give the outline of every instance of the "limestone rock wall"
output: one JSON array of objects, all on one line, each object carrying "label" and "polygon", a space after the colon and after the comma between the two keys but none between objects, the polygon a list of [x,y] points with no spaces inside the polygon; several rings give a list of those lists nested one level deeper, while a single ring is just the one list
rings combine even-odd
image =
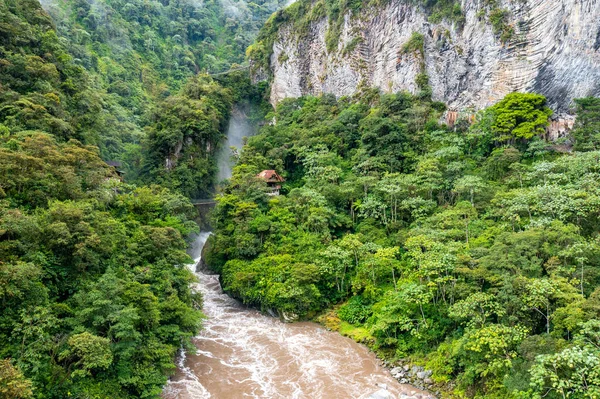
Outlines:
[{"label": "limestone rock wall", "polygon": [[[436,24],[430,23],[424,9],[407,0],[391,0],[385,7],[365,9],[359,16],[346,16],[337,50],[328,54],[325,41],[328,24],[327,18],[312,22],[307,34],[300,36],[288,25],[280,28],[270,61],[273,78],[271,100],[274,104],[285,98],[331,93],[337,96],[352,95],[362,86],[379,88],[386,92],[405,90],[416,92],[415,78],[422,70],[422,59],[414,54],[405,54],[401,49],[415,31],[425,36],[425,70],[429,77],[434,99],[446,102],[450,111],[462,112],[481,109],[492,104],[513,91],[537,92],[546,95],[552,108],[561,116],[567,117],[573,98],[600,94],[600,0],[500,0],[501,7],[510,11],[510,22],[516,32],[507,43],[502,43],[489,24],[479,13],[484,6],[483,0],[462,0],[462,8],[466,18],[464,25],[460,27],[448,22]],[[353,50],[347,45],[353,41],[361,40]]]}]

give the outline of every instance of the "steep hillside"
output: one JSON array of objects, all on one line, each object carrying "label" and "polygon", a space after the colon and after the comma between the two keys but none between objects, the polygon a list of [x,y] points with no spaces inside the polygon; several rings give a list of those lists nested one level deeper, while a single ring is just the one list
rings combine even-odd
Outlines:
[{"label": "steep hillside", "polygon": [[312,1],[302,0],[271,19],[250,52],[255,66],[255,77],[260,78],[272,75],[271,102],[276,103],[285,98],[330,93],[340,96],[354,94],[362,87],[377,87],[386,92],[405,90],[415,93],[428,85],[435,99],[447,103],[450,111],[481,109],[494,103],[512,91],[536,92],[546,96],[551,107],[561,115],[568,113],[574,98],[600,94],[600,27],[597,22],[600,18],[600,0],[536,0],[514,1],[505,0],[419,1],[394,0],[378,2]]},{"label": "steep hillside", "polygon": [[198,228],[191,220],[195,209],[186,198],[159,186],[137,187],[121,182],[114,170],[101,159],[96,142],[107,142],[112,137],[127,137],[130,120],[122,120],[121,107],[68,52],[63,40],[59,39],[50,18],[35,0],[0,0],[0,398],[125,398],[158,397],[169,373],[174,369],[174,355],[199,330],[201,297],[191,292],[189,285],[195,278],[184,265],[189,263],[185,238]]},{"label": "steep hillside", "polygon": [[[149,128],[156,133],[156,111],[164,113],[166,108],[184,94],[186,82],[195,75],[201,73],[220,73],[244,62],[244,52],[268,16],[283,4],[283,0],[233,1],[206,0],[138,1],[108,0],[42,0],[42,5],[51,16],[47,23],[55,26],[64,52],[70,55],[77,68],[85,70],[90,78],[87,84],[94,91],[95,99],[111,110],[107,112],[94,112],[96,124],[105,127],[89,135],[88,142],[99,146],[103,159],[120,161],[129,181],[140,180],[144,182],[156,181],[156,175],[166,175],[176,167],[165,158],[176,159],[182,150],[191,146],[196,152],[200,147],[214,149],[224,137],[214,132],[209,147],[204,139],[185,142],[172,142],[180,133],[166,132],[167,138],[161,138],[159,133],[153,136],[163,142],[169,141],[169,146],[159,149],[166,156],[160,159],[154,158],[157,142],[147,142],[145,129]],[[200,173],[193,167],[186,166],[197,179],[203,176],[210,184],[214,170],[209,159],[203,159]],[[220,111],[209,124],[225,125],[229,112]],[[190,194],[199,190],[189,184],[180,191]],[[162,176],[159,181],[171,181],[170,176]],[[202,115],[211,114],[211,110],[201,110]],[[212,151],[206,151],[203,157],[212,155]],[[206,187],[206,182],[198,182],[199,186]],[[179,184],[173,183],[172,188],[181,188]]]}]

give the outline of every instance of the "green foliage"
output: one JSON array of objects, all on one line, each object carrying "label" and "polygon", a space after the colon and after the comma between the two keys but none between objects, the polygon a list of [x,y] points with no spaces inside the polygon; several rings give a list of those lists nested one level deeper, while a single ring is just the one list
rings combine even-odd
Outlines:
[{"label": "green foliage", "polygon": [[504,42],[508,41],[512,37],[513,33],[512,28],[508,24],[508,11],[498,8],[494,8],[489,15],[489,19],[495,34],[500,35],[500,39]]},{"label": "green foliage", "polygon": [[[219,1],[207,1],[200,6],[193,0],[148,3],[143,1],[99,0],[92,4],[81,0],[49,1],[45,3],[57,26],[36,1],[21,2],[4,0],[0,4],[0,66],[0,137],[36,129],[44,131],[63,141],[76,139],[87,145],[99,145],[101,157],[106,160],[119,161],[128,181],[158,182],[191,196],[203,196],[211,186],[215,169],[212,157],[220,145],[233,100],[231,93],[207,77],[191,78],[201,70],[216,72],[225,71],[243,61],[243,50],[253,39],[262,21],[280,5],[278,1],[238,2],[235,9],[226,7]],[[238,102],[256,94],[236,85],[244,84],[239,72],[236,79],[223,78]],[[247,73],[241,72],[248,82]]]},{"label": "green foliage", "polygon": [[232,105],[232,92],[222,87],[207,76],[201,75],[190,80],[177,95],[169,97],[160,103],[152,117],[153,121],[147,140],[147,152],[142,179],[148,182],[156,182],[170,188],[175,189],[189,197],[198,198],[209,195],[215,169],[215,153],[224,137],[223,133]]},{"label": "green foliage", "polygon": [[73,335],[69,338],[68,343],[69,348],[59,355],[59,360],[64,360],[70,357],[78,360],[74,363],[77,368],[72,374],[74,378],[78,377],[83,377],[91,375],[91,370],[106,369],[111,365],[113,358],[110,347],[110,340],[106,338],[95,336],[87,332]]},{"label": "green foliage", "polygon": [[2,84],[0,94],[0,119],[3,125],[3,135],[26,130],[44,130],[64,140],[71,138],[81,138],[90,126],[82,126],[77,132],[75,118],[78,108],[90,99],[84,88],[87,83],[87,76],[82,68],[76,65],[60,43],[53,29],[51,20],[43,11],[38,3],[34,1],[21,2],[4,0],[0,4],[0,80]]},{"label": "green foliage", "polygon": [[352,53],[357,47],[359,45],[363,42],[363,38],[359,36],[355,37],[345,46],[343,51],[343,55],[346,55]]},{"label": "green foliage", "polygon": [[487,21],[491,24],[493,31],[500,39],[504,43],[510,41],[514,35],[514,29],[509,20],[510,15],[509,11],[500,7],[498,0],[484,0],[484,6],[480,11],[479,17],[482,18],[487,16]]},{"label": "green foliage", "polygon": [[[479,398],[542,397],[552,386],[553,393],[582,397],[594,397],[597,349],[583,345],[580,336],[592,337],[596,328],[589,324],[600,315],[600,252],[597,211],[599,202],[597,152],[566,154],[531,151],[531,144],[540,141],[550,115],[544,97],[532,94],[512,94],[482,113],[477,124],[465,130],[450,130],[437,122],[443,107],[424,98],[407,94],[383,95],[371,92],[361,97],[336,99],[330,96],[284,100],[268,118],[277,122],[263,127],[259,135],[250,138],[214,212],[215,232],[204,259],[223,276],[225,290],[251,305],[278,312],[283,316],[311,317],[314,313],[337,304],[343,332],[368,342],[380,354],[392,359],[409,357],[434,368],[436,381],[456,381],[454,396]],[[268,197],[265,182],[255,177],[262,169],[274,169],[286,178],[279,197]],[[594,383],[586,388],[581,385],[584,377]],[[578,367],[585,371],[583,378],[574,374]],[[581,128],[587,128],[588,119],[582,118]]]},{"label": "green foliage", "polygon": [[[148,174],[146,150],[143,146],[147,128],[154,123],[155,105],[176,94],[198,72],[217,73],[240,67],[244,60],[244,50],[254,39],[264,20],[284,2],[279,0],[239,1],[229,5],[217,0],[199,2],[195,0],[181,0],[162,2],[107,0],[86,1],[80,0],[51,0],[43,2],[52,17],[52,22],[35,1],[18,7],[10,5],[19,2],[4,0],[0,7],[6,3],[21,19],[33,10],[41,16],[19,25],[11,18],[12,30],[20,33],[23,52],[10,48],[3,58],[11,77],[0,76],[2,83],[23,95],[23,90],[34,93],[17,100],[9,91],[9,106],[0,111],[0,118],[6,117],[5,125],[13,132],[30,129],[42,130],[67,139],[72,137],[100,147],[101,158],[120,162],[129,181],[147,181]],[[188,170],[165,180],[182,179],[188,187],[189,181],[205,175],[207,167],[203,161]],[[0,110],[3,101],[0,94]]]},{"label": "green foliage", "polygon": [[600,143],[600,98],[590,98],[575,99],[576,107],[577,119],[572,135],[575,140],[574,148],[579,151],[583,151],[598,150]]},{"label": "green foliage", "polygon": [[485,133],[492,134],[490,138],[497,143],[507,143],[513,145],[519,141],[529,140],[536,136],[543,134],[546,128],[549,124],[549,119],[553,112],[547,107],[545,97],[537,94],[529,93],[511,93],[498,103],[484,111],[480,116],[475,131],[480,129]]},{"label": "green foliage", "polygon": [[[12,363],[21,370],[25,377],[5,366],[6,375],[0,376],[0,389],[6,390],[8,397],[31,397],[29,387],[44,397],[53,398],[94,395],[98,397],[157,397],[174,366],[173,357],[182,345],[186,346],[199,327],[201,298],[191,292],[189,286],[194,277],[184,265],[190,261],[185,252],[186,244],[183,238],[198,228],[188,219],[194,215],[193,206],[182,196],[159,187],[137,188],[120,183],[110,168],[100,160],[97,149],[74,141],[59,143],[50,135],[36,132],[0,138],[0,176],[13,177],[1,179],[0,226],[0,357],[12,359]],[[107,387],[101,394],[95,390],[98,384]]]},{"label": "green foliage", "polygon": [[409,40],[403,45],[402,50],[405,53],[416,53],[423,57],[424,57],[424,35],[418,32],[413,32]]},{"label": "green foliage", "polygon": [[460,3],[453,0],[428,0],[424,2],[426,8],[430,11],[429,22],[434,23],[439,23],[445,20],[451,21],[460,26],[464,23],[465,18]]},{"label": "green foliage", "polygon": [[26,399],[34,397],[31,388],[31,382],[25,378],[19,369],[14,367],[8,359],[0,360],[0,393],[4,399]]},{"label": "green foliage", "polygon": [[512,365],[512,360],[516,358],[518,345],[527,337],[528,333],[527,329],[518,325],[513,327],[502,325],[490,324],[481,328],[467,331],[464,337],[464,356],[468,365],[462,378],[464,383],[468,386],[473,384],[477,380],[484,383],[488,383],[494,389],[495,378],[502,378],[510,369]]},{"label": "green foliage", "polygon": [[533,392],[532,397],[537,398],[545,397],[554,398],[574,397],[594,399],[600,395],[600,322],[595,319],[581,325],[581,332],[574,338],[574,344],[558,353],[538,356],[532,370],[532,380],[531,384]]},{"label": "green foliage", "polygon": [[[344,328],[388,358],[409,357],[435,367],[437,381],[456,380],[456,397],[598,397],[600,266],[598,164],[596,98],[577,101],[576,149],[590,151],[559,154],[541,139],[551,114],[542,95],[514,93],[482,113],[474,127],[451,130],[438,122],[445,105],[433,102],[426,74],[416,78],[421,93],[384,95],[370,89],[355,98],[320,97],[286,100],[264,119],[276,121],[263,127],[259,135],[249,139],[229,184],[224,187],[213,216],[216,234],[210,238],[205,259],[222,276],[224,289],[247,304],[278,313],[285,319],[307,318],[337,303]],[[192,349],[190,340],[201,324],[201,297],[189,289],[195,277],[188,269],[185,237],[198,229],[192,221],[195,210],[185,196],[204,196],[211,188],[215,153],[233,102],[261,102],[265,86],[254,87],[243,71],[212,78],[198,71],[216,72],[242,62],[241,49],[250,42],[261,20],[281,2],[237,2],[240,13],[232,16],[218,1],[206,1],[200,7],[189,1],[64,0],[49,5],[59,33],[36,1],[1,0],[0,5],[0,355],[0,394],[9,397],[158,397],[174,366],[173,359],[180,347]],[[338,42],[343,19],[377,3],[341,0],[299,1],[271,17],[248,52],[256,68],[266,68],[279,27],[290,22],[299,34],[306,34],[312,22],[328,17],[327,49],[347,51]],[[455,1],[423,1],[433,23],[447,20],[460,24],[463,15]],[[496,33],[509,40],[508,14],[490,0],[484,8]],[[122,159],[129,178],[164,186],[137,187],[123,183],[101,158]],[[279,196],[273,196],[258,173],[273,168],[286,178]],[[423,54],[425,36],[415,32],[403,50]]]},{"label": "green foliage", "polygon": [[[35,0],[0,0],[0,396],[10,398],[157,398],[175,366],[174,357],[181,348],[192,350],[191,337],[200,329],[202,297],[189,289],[195,278],[187,268],[186,237],[197,230],[194,207],[181,193],[191,196],[206,192],[212,183],[213,155],[219,144],[233,102],[260,101],[265,86],[253,87],[244,71],[221,77],[221,85],[204,75],[191,78],[200,70],[219,71],[243,60],[243,49],[252,39],[262,20],[279,4],[274,1],[238,2],[235,16],[218,1],[177,1],[65,0],[44,2],[53,20]],[[124,183],[102,159],[121,160],[129,181],[140,180],[153,185],[141,188]],[[295,274],[300,280],[314,272],[308,268],[305,275]],[[165,169],[165,158],[173,163]]]},{"label": "green foliage", "polygon": [[478,292],[470,295],[466,298],[453,304],[449,310],[449,316],[455,319],[462,321],[470,326],[481,328],[485,326],[490,318],[496,318],[496,320],[505,315],[505,312],[492,294],[488,293]]},{"label": "green foliage", "polygon": [[2,165],[0,169],[0,187],[5,196],[9,197],[12,204],[30,208],[47,205],[51,199],[65,200],[70,199],[82,199],[87,197],[87,190],[100,184],[107,178],[112,177],[112,171],[98,156],[98,151],[96,147],[86,146],[75,140],[58,144],[52,136],[40,133],[31,132],[21,134],[12,138],[4,138],[3,144],[0,148],[0,161]]},{"label": "green foliage", "polygon": [[339,309],[338,312],[340,319],[352,324],[360,324],[365,322],[369,317],[372,313],[369,305],[361,296],[357,295],[350,298],[347,304],[346,304]]},{"label": "green foliage", "polygon": [[[120,153],[123,140],[136,144],[130,133],[137,129],[119,105],[67,50],[70,43],[57,37],[50,19],[35,1],[0,1],[0,135],[0,356],[2,360],[0,390],[3,397],[26,398],[36,396],[48,398],[81,397],[154,397],[159,395],[169,373],[174,369],[173,358],[180,346],[190,346],[190,339],[199,327],[201,298],[188,289],[194,277],[186,268],[185,237],[197,229],[193,222],[194,208],[184,197],[157,186],[138,188],[121,183],[115,173],[100,157]],[[203,103],[207,118],[218,125],[228,112],[230,103],[210,103],[210,94],[199,91],[188,95],[206,98]],[[202,125],[200,134],[215,132]],[[206,108],[219,108],[211,114]]]},{"label": "green foliage", "polygon": [[495,117],[492,127],[495,133],[499,135],[499,141],[505,140],[507,136],[511,135],[518,138],[530,139],[536,135],[543,134],[545,129],[549,123],[549,118],[553,112],[547,107],[545,98],[541,95],[531,94],[514,93],[508,95],[491,109]]}]

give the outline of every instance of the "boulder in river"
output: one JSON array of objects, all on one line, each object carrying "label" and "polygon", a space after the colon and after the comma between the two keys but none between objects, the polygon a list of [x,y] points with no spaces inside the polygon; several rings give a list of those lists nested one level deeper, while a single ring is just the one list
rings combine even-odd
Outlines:
[{"label": "boulder in river", "polygon": [[430,370],[423,370],[425,371],[420,371],[416,373],[417,378],[421,379],[423,380],[428,378],[431,377],[432,373],[432,371]]},{"label": "boulder in river", "polygon": [[288,312],[282,311],[280,313],[280,317],[282,321],[286,323],[290,323],[295,322],[299,320],[299,316],[296,314],[292,312]]},{"label": "boulder in river", "polygon": [[391,393],[385,389],[380,389],[379,391],[375,392],[368,397],[368,399],[394,399]]}]

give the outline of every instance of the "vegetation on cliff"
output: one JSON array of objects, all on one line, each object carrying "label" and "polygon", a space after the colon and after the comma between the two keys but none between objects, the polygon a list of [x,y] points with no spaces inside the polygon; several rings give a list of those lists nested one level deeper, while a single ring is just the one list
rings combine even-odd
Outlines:
[{"label": "vegetation on cliff", "polygon": [[[540,137],[552,114],[540,94],[513,94],[479,114],[473,126],[463,120],[451,128],[438,123],[442,105],[407,94],[383,95],[367,90],[353,99],[327,96],[283,101],[269,118],[276,122],[248,141],[227,190],[219,197],[214,219],[216,229],[206,260],[222,277],[225,289],[246,303],[287,316],[309,317],[340,302],[338,317],[352,327],[384,357],[407,358],[433,369],[436,382],[456,382],[452,397],[505,398],[592,398],[598,395],[600,370],[598,343],[600,335],[600,272],[598,162],[598,151],[561,153]],[[265,183],[255,176],[262,169],[275,169],[287,179],[281,197],[267,197]],[[578,101],[584,113],[577,130],[581,146],[599,116],[594,99]]]},{"label": "vegetation on cliff", "polygon": [[[360,18],[363,11],[384,6],[389,0],[354,1],[350,0],[320,0],[316,2],[308,0],[298,0],[291,5],[276,12],[265,24],[260,31],[256,40],[247,50],[247,54],[255,71],[269,74],[270,68],[270,58],[273,52],[273,45],[278,38],[279,30],[287,25],[293,26],[292,33],[301,37],[307,34],[312,23],[327,18],[328,24],[325,40],[328,52],[342,51],[347,52],[348,48],[340,49],[340,37],[344,20],[347,15]],[[427,15],[430,22],[437,23],[444,21],[449,21],[460,26],[464,21],[464,16],[459,2],[454,0],[416,0],[415,3],[422,8]],[[357,37],[351,45],[356,46],[361,38]]]}]

